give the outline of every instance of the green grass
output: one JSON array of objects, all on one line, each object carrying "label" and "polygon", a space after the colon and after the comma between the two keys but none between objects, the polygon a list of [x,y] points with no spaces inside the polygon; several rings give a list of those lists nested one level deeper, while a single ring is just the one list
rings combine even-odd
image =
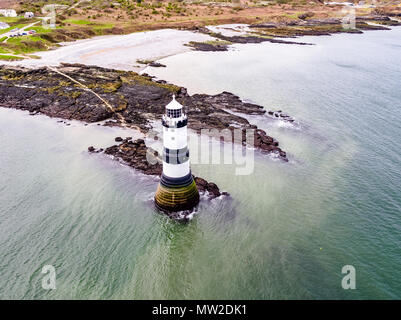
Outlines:
[{"label": "green grass", "polygon": [[12,61],[15,60],[23,60],[23,58],[10,55],[0,55],[0,60]]},{"label": "green grass", "polygon": [[30,40],[35,42],[40,41],[45,42],[45,40],[38,35],[29,35],[31,36],[26,35],[28,36],[23,36],[11,38],[7,41],[8,43],[19,44],[22,42],[20,41],[25,41]]},{"label": "green grass", "polygon": [[47,43],[49,43],[44,39],[39,36],[41,35],[34,35],[32,36],[23,36],[19,37],[11,38],[5,43],[0,43],[0,49],[4,51],[7,50],[6,52],[10,54],[17,54],[15,55],[23,54],[32,53],[40,51],[44,51],[48,49]]},{"label": "green grass", "polygon": [[20,17],[0,17],[0,22],[11,23],[13,23],[18,21],[22,18]]},{"label": "green grass", "polygon": [[87,20],[80,20],[69,19],[65,20],[65,23],[69,23],[79,25],[87,25],[92,23],[91,21]]},{"label": "green grass", "polygon": [[20,29],[30,24],[18,24],[13,26],[12,26],[9,28],[0,30],[0,35],[8,32],[16,28]]},{"label": "green grass", "polygon": [[[34,30],[35,31],[38,33],[48,33],[53,31],[51,30],[55,30],[51,28],[47,28],[40,26],[32,26],[34,27],[27,28],[26,31]],[[62,27],[56,27],[56,29],[60,28]]]},{"label": "green grass", "polygon": [[107,24],[102,24],[94,25],[93,28],[94,31],[98,31],[104,29],[113,28],[114,26],[114,24],[109,23]]}]

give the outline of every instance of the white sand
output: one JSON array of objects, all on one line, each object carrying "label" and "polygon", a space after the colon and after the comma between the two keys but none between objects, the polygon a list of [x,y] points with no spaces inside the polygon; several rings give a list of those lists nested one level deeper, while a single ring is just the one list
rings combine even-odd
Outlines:
[{"label": "white sand", "polygon": [[139,71],[145,68],[145,65],[141,65],[137,63],[137,59],[146,60],[155,60],[191,50],[185,44],[191,41],[202,41],[213,40],[213,38],[204,34],[187,31],[182,31],[171,29],[160,30],[134,33],[126,35],[115,35],[98,37],[62,44],[63,46],[54,50],[36,53],[34,53],[42,59],[29,59],[11,62],[1,61],[0,64],[26,66],[24,67],[57,66],[60,62],[73,63],[78,63],[116,69]]}]

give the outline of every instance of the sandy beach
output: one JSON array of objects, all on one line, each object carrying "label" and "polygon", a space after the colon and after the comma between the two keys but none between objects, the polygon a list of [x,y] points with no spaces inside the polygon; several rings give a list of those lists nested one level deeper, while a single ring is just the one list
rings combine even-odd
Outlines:
[{"label": "sandy beach", "polygon": [[183,31],[171,29],[160,30],[134,33],[126,35],[120,35],[104,36],[67,43],[61,43],[61,47],[50,51],[39,52],[36,54],[41,59],[28,59],[21,61],[12,61],[14,62],[1,61],[0,64],[29,67],[58,66],[61,62],[70,63],[79,63],[87,65],[96,65],[102,67],[130,71],[140,71],[147,66],[136,62],[139,60],[155,60],[191,50],[191,48],[184,45],[191,41],[204,41],[213,40],[213,38],[204,34],[187,31]]}]

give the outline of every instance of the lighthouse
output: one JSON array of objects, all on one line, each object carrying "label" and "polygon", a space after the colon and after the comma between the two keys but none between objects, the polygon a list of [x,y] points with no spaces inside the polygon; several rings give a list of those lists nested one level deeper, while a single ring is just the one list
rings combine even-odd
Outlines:
[{"label": "lighthouse", "polygon": [[183,110],[183,106],[176,100],[173,94],[173,99],[166,107],[166,113],[162,116],[163,136],[163,169],[160,182],[155,195],[155,202],[157,207],[162,210],[171,212],[176,211],[189,210],[195,207],[199,201],[199,194],[190,170],[189,153],[187,138],[187,117]]}]

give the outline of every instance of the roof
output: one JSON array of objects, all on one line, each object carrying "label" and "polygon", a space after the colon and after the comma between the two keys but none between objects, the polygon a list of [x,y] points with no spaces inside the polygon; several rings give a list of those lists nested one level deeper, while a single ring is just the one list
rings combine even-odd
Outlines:
[{"label": "roof", "polygon": [[179,102],[175,100],[175,95],[173,95],[173,100],[168,104],[167,104],[166,108],[172,110],[182,109],[183,107]]}]

